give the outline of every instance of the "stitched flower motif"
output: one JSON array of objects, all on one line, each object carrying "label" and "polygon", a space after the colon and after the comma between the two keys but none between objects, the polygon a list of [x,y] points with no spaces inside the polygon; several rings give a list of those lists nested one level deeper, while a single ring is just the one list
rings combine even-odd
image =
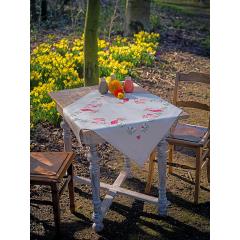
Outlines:
[{"label": "stitched flower motif", "polygon": [[136,128],[132,126],[128,126],[127,128],[127,132],[129,135],[133,135],[137,130]]},{"label": "stitched flower motif", "polygon": [[156,109],[150,108],[146,108],[145,111],[150,111],[151,112],[158,113],[164,111],[161,109]]},{"label": "stitched flower motif", "polygon": [[94,118],[92,122],[92,123],[101,124],[106,124],[105,119],[103,118]]},{"label": "stitched flower motif", "polygon": [[146,123],[145,123],[142,125],[141,125],[140,129],[141,127],[141,132],[146,133],[149,129],[149,125]]},{"label": "stitched flower motif", "polygon": [[137,98],[139,99],[134,99],[134,102],[137,104],[144,104],[146,101],[146,99],[142,98]]},{"label": "stitched flower motif", "polygon": [[148,114],[144,114],[143,117],[144,118],[153,119],[158,117],[158,115],[157,114],[147,113]]},{"label": "stitched flower motif", "polygon": [[112,125],[122,124],[122,122],[126,119],[122,118],[115,118],[117,119],[113,119],[110,123]]}]

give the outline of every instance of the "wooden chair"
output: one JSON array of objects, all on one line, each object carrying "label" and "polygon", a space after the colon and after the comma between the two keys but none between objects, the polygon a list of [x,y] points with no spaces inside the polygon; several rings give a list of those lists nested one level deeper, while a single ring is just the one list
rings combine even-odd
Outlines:
[{"label": "wooden chair", "polygon": [[[171,175],[173,173],[173,169],[172,165],[174,146],[183,146],[195,150],[196,154],[195,182],[194,203],[198,203],[199,194],[200,186],[200,180],[201,170],[204,165],[207,164],[207,172],[208,182],[210,182],[210,131],[209,127],[203,127],[194,125],[177,123],[172,127],[169,137],[168,136],[167,140],[169,144],[169,166],[168,171]],[[206,111],[210,111],[209,105],[194,101],[178,101],[178,89],[180,81],[191,82],[200,82],[206,84],[210,84],[210,78],[209,74],[190,72],[192,73],[187,74],[183,73],[177,73],[176,78],[174,92],[173,104],[179,107],[195,108]],[[145,192],[149,194],[153,179],[154,163],[156,160],[155,153],[150,154],[149,168],[149,172]]]},{"label": "wooden chair", "polygon": [[[67,186],[68,184],[70,203],[70,210],[73,214],[75,210],[74,199],[74,195],[73,172],[73,166],[72,164],[74,156],[74,153],[68,152],[32,152],[30,158],[30,184],[35,185],[48,185],[51,187],[52,197],[52,201],[45,201],[31,200],[34,202],[41,204],[45,204],[52,205],[53,207],[55,225],[56,229],[56,233],[59,233],[60,227],[60,210],[59,199],[61,195]],[[59,190],[59,182],[66,177],[66,179],[62,187]]]}]

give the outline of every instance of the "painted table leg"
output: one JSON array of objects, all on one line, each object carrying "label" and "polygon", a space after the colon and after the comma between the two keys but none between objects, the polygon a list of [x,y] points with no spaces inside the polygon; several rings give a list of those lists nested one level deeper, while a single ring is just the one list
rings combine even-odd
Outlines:
[{"label": "painted table leg", "polygon": [[160,215],[163,216],[167,214],[167,207],[169,203],[166,196],[166,165],[167,147],[167,143],[165,138],[163,138],[159,143],[157,147],[158,157],[158,168],[159,186],[159,194],[158,201],[159,205],[158,206],[158,210]]},{"label": "painted table leg", "polygon": [[67,152],[71,152],[72,150],[72,146],[71,131],[69,126],[65,120],[64,119],[61,123],[61,128],[63,129],[63,133],[64,147],[64,151]]},{"label": "painted table leg", "polygon": [[99,232],[103,229],[104,226],[102,222],[103,220],[101,209],[100,190],[100,176],[99,157],[97,152],[96,145],[89,145],[90,149],[88,155],[88,159],[90,163],[89,169],[90,171],[91,182],[92,192],[92,198],[94,210],[93,215],[93,223],[92,227],[94,231]]},{"label": "painted table leg", "polygon": [[124,170],[125,170],[127,174],[127,178],[131,178],[132,176],[130,163],[130,159],[126,156],[124,156]]}]

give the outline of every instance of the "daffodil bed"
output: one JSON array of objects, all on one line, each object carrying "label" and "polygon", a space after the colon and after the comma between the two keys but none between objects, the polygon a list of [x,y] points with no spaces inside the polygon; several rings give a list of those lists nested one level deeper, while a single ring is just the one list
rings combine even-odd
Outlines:
[{"label": "daffodil bed", "polygon": [[[46,121],[56,124],[59,120],[59,115],[56,110],[55,104],[48,95],[49,92],[65,89],[80,87],[84,85],[83,74],[83,39],[84,35],[78,39],[70,40],[64,38],[55,43],[41,43],[31,52],[31,65],[30,63],[31,79],[30,83],[31,89],[30,95],[31,107],[31,127],[33,127],[37,122]],[[134,68],[143,65],[152,65],[155,57],[158,44],[159,34],[155,33],[140,32],[134,35],[133,39],[117,36],[110,42],[99,39],[98,42],[98,51],[99,73],[100,77],[115,74],[118,79],[123,80],[125,76],[129,75],[132,76]]]}]

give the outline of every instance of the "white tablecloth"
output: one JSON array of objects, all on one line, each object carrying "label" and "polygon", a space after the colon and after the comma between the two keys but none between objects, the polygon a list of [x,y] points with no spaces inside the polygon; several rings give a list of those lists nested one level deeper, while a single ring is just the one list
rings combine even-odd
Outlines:
[{"label": "white tablecloth", "polygon": [[97,90],[95,90],[63,109],[64,117],[65,119],[71,127],[80,142],[80,130],[85,129],[92,130],[131,159],[136,161],[141,167],[147,159],[154,148],[167,133],[182,111],[182,110],[154,95],[149,93],[132,93],[126,94],[125,99],[118,99],[109,93],[105,95],[101,95]]}]

